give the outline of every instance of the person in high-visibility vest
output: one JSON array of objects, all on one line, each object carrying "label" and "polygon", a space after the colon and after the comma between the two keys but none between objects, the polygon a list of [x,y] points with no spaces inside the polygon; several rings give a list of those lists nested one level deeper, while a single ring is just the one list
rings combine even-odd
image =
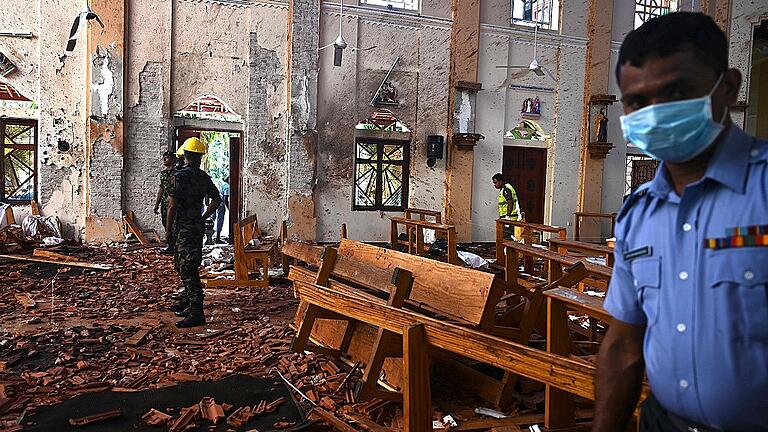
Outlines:
[{"label": "person in high-visibility vest", "polygon": [[[505,181],[503,175],[500,173],[496,173],[492,178],[494,187],[499,190],[498,203],[499,218],[517,221],[521,219],[521,215],[518,198],[515,190],[513,186]],[[504,234],[505,238],[513,238],[513,233],[517,237],[517,228],[514,230],[508,227],[504,227]]]}]

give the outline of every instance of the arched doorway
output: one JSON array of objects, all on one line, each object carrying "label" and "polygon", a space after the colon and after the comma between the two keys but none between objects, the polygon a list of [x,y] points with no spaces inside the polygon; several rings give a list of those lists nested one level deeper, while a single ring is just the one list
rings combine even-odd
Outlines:
[{"label": "arched doorway", "polygon": [[[234,224],[241,218],[242,200],[242,185],[241,181],[243,134],[242,117],[231,109],[225,102],[213,95],[200,95],[183,109],[175,113],[174,118],[175,131],[174,136],[174,148],[178,148],[190,137],[198,137],[207,145],[208,153],[201,166],[211,177],[222,195],[229,194],[222,220],[226,222],[221,224],[221,238],[231,240],[230,233]],[[216,228],[220,224],[217,219]]]}]

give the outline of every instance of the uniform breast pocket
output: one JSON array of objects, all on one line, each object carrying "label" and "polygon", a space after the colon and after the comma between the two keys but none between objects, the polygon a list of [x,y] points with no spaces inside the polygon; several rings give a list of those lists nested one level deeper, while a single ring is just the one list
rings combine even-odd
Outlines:
[{"label": "uniform breast pocket", "polygon": [[718,303],[715,310],[718,330],[730,339],[768,342],[768,248],[756,248],[755,247],[709,251],[707,257],[707,281]]},{"label": "uniform breast pocket", "polygon": [[659,304],[661,295],[660,288],[660,279],[661,264],[659,258],[642,258],[632,261],[631,266],[635,288],[637,291],[638,300],[646,316],[647,326],[650,327],[656,324],[658,320],[659,308]]}]

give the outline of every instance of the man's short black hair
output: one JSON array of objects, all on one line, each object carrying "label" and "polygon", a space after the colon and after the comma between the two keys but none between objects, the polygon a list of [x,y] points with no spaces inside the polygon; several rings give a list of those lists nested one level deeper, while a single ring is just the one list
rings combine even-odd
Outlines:
[{"label": "man's short black hair", "polygon": [[163,158],[168,157],[172,157],[170,158],[176,159],[177,156],[176,156],[175,152],[169,151],[165,151],[162,156]]},{"label": "man's short black hair", "polygon": [[665,58],[677,53],[688,51],[694,53],[699,60],[710,67],[718,76],[728,69],[728,42],[724,33],[711,17],[701,13],[683,12],[676,12],[667,15],[650,19],[638,28],[630,32],[625,38],[622,44],[615,73],[618,82],[621,67],[627,63],[636,67],[642,67],[645,61],[650,58]]},{"label": "man's short black hair", "polygon": [[503,175],[501,173],[497,173],[493,175],[492,180],[496,180],[499,181],[503,183],[505,182]]},{"label": "man's short black hair", "polygon": [[184,154],[186,159],[196,165],[200,165],[201,163],[203,154],[187,151],[185,150]]}]

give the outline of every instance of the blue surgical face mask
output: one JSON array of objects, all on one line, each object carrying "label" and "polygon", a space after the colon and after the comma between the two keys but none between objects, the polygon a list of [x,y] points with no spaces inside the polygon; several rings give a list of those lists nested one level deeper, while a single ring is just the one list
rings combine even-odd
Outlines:
[{"label": "blue surgical face mask", "polygon": [[676,163],[689,161],[702,153],[711,146],[724,128],[722,124],[727,111],[723,114],[723,118],[718,122],[713,120],[711,95],[717,88],[722,79],[721,75],[708,95],[698,98],[650,105],[620,118],[624,138],[636,146],[646,154],[656,159]]}]

